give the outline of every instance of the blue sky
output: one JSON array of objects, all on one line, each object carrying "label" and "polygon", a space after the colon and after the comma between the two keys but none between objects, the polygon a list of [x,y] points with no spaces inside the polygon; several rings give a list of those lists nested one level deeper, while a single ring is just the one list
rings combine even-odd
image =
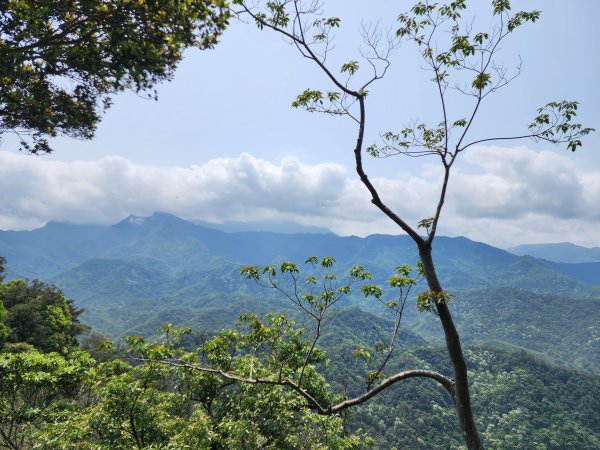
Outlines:
[{"label": "blue sky", "polygon": [[[7,136],[0,148],[0,229],[25,229],[41,226],[50,219],[80,223],[114,223],[131,213],[144,216],[160,209],[192,220],[213,221],[285,220],[329,228],[340,234],[398,233],[372,205],[353,172],[352,150],[356,134],[352,120],[307,113],[289,107],[296,94],[307,88],[330,88],[322,74],[280,37],[247,24],[233,22],[214,51],[188,51],[172,82],[158,86],[159,102],[146,101],[131,93],[120,94],[100,125],[95,140],[85,142],[62,138],[55,140],[55,154],[38,158],[15,153],[13,140]],[[443,234],[464,236],[502,246],[531,242],[570,241],[588,246],[600,245],[600,136],[597,132],[586,139],[584,148],[573,154],[565,149],[524,141],[474,148],[456,168],[441,229]],[[510,68],[523,59],[521,75],[487,102],[478,119],[473,137],[499,136],[523,132],[538,107],[551,100],[573,99],[581,102],[579,119],[586,125],[600,129],[600,89],[597,83],[600,31],[595,21],[600,15],[600,3],[589,0],[562,1],[514,0],[513,9],[541,9],[541,21],[517,31],[503,47],[500,59]],[[433,87],[413,45],[403,44],[392,56],[392,66],[387,77],[371,89],[368,101],[367,141],[373,142],[381,132],[400,129],[414,121],[440,121]],[[398,157],[384,160],[369,159],[366,166],[387,200],[412,223],[430,215],[440,176],[435,160],[416,161]],[[397,14],[409,8],[412,2],[370,1],[368,10],[356,0],[325,0],[325,14],[343,17],[330,60],[333,68],[358,57],[360,23],[381,20],[382,27],[394,27]],[[459,119],[471,105],[462,98],[451,105]],[[477,2],[476,19],[490,22],[483,2]]]}]

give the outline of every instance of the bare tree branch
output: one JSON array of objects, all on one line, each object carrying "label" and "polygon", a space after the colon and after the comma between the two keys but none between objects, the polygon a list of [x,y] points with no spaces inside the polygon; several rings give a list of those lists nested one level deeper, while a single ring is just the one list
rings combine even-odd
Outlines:
[{"label": "bare tree branch", "polygon": [[397,373],[385,379],[376,387],[364,394],[351,399],[346,400],[334,405],[324,406],[319,403],[311,394],[297,383],[288,379],[282,380],[276,380],[265,378],[250,378],[237,375],[216,369],[196,365],[178,360],[171,360],[167,359],[157,360],[142,358],[134,358],[135,360],[145,362],[153,361],[175,367],[183,368],[199,372],[211,373],[225,379],[241,383],[255,385],[271,385],[287,387],[296,392],[307,400],[307,406],[322,415],[330,415],[339,413],[348,408],[365,402],[390,386],[402,380],[418,377],[431,379],[437,382],[442,386],[454,397],[454,382],[449,378],[437,372],[428,370],[408,370]]}]

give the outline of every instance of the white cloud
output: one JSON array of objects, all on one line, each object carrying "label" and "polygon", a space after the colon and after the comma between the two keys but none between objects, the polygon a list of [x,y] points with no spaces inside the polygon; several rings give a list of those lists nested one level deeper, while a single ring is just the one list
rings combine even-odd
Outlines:
[{"label": "white cloud", "polygon": [[570,160],[565,156],[546,151],[537,153],[523,147],[513,148],[483,147],[466,154],[466,162],[484,169],[484,173],[477,175],[458,174],[451,188],[454,211],[459,215],[472,218],[491,217],[506,219],[518,219],[531,214],[540,214],[563,219],[582,216],[586,208],[583,196],[584,187],[580,175]]},{"label": "white cloud", "polygon": [[526,148],[480,147],[466,154],[465,162],[481,170],[478,174],[468,174],[463,171],[457,171],[450,190],[450,198],[448,207],[449,227],[454,233],[462,233],[474,238],[507,245],[514,243],[570,241],[584,245],[598,245],[600,241],[600,230],[597,223],[600,218],[600,168],[578,168],[567,153],[545,151],[537,152]]},{"label": "white cloud", "polygon": [[[186,168],[139,165],[117,155],[90,162],[58,162],[14,153],[0,152],[0,229],[20,229],[40,226],[50,220],[78,223],[115,223],[130,214],[148,215],[155,211],[169,212],[190,220],[221,221],[285,220],[307,225],[327,227],[340,234],[398,233],[398,229],[372,205],[366,189],[354,175],[337,163],[305,164],[295,158],[287,158],[276,164],[244,153],[236,158],[220,158]],[[440,232],[452,235],[463,235],[497,245],[508,245],[525,242],[569,241],[590,245],[600,245],[600,170],[579,170],[566,155],[550,152],[537,152],[524,148],[480,147],[466,154],[465,165],[455,168]],[[382,198],[411,224],[432,215],[440,182],[440,172],[428,166],[421,172],[405,179],[373,178]]]}]

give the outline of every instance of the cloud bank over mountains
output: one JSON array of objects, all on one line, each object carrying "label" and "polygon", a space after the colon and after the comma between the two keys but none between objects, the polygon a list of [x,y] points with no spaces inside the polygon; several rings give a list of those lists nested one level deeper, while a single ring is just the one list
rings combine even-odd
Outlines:
[{"label": "cloud bank over mountains", "polygon": [[[287,158],[277,163],[242,154],[235,158],[219,158],[185,168],[135,164],[120,156],[105,157],[97,161],[58,162],[36,157],[0,151],[0,229],[29,229],[42,226],[48,221],[66,221],[76,223],[115,223],[130,214],[149,215],[156,211],[168,212],[189,220],[216,222],[277,220],[328,228],[341,235],[383,233],[397,234],[399,230],[371,204],[367,191],[353,173],[338,163],[306,164],[295,158]],[[479,147],[465,154],[465,163],[454,171],[440,233],[450,235],[462,235],[499,246],[507,246],[521,243],[569,241],[589,246],[600,244],[600,170],[582,170],[574,165],[567,153],[539,152],[524,148]],[[384,200],[411,223],[432,215],[441,177],[439,170],[433,164],[404,179],[373,178]]]}]

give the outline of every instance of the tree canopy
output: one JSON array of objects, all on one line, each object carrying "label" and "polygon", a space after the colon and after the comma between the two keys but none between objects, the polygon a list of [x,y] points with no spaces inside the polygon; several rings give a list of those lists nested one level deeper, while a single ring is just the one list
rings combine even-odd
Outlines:
[{"label": "tree canopy", "polygon": [[45,352],[52,352],[65,353],[78,345],[76,336],[87,330],[86,326],[81,324],[78,317],[83,311],[76,308],[71,300],[65,299],[63,292],[58,288],[37,280],[30,283],[24,280],[13,280],[0,285],[0,344],[4,335],[9,344],[29,345]]},{"label": "tree canopy", "polygon": [[0,136],[7,132],[14,132],[20,137],[21,149],[34,153],[42,153],[52,151],[47,138],[63,134],[74,137],[88,139],[92,137],[102,112],[110,105],[110,95],[128,89],[150,96],[156,96],[151,90],[156,83],[171,78],[185,48],[195,46],[204,49],[212,47],[227,24],[229,13],[225,0],[42,0],[9,0],[0,2]]}]

